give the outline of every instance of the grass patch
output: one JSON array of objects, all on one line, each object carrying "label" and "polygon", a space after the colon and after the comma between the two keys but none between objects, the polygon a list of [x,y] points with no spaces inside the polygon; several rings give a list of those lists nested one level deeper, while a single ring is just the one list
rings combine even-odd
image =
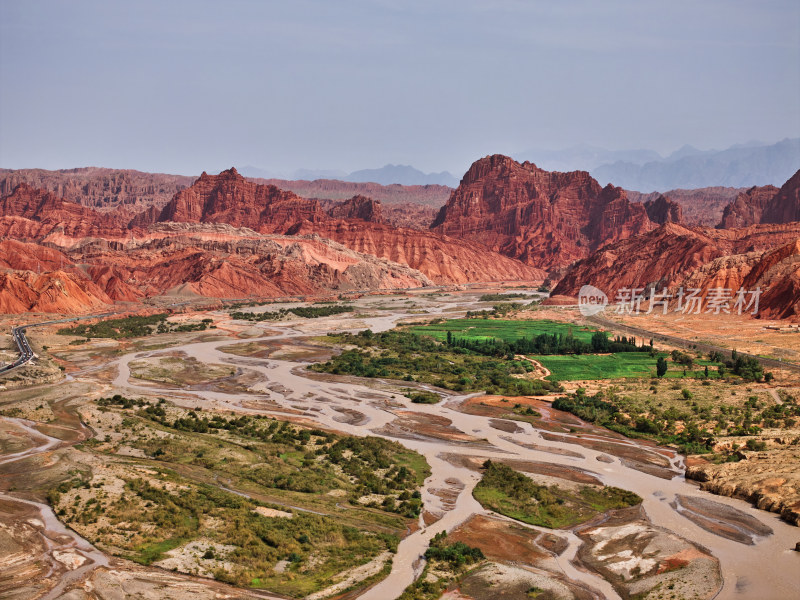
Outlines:
[{"label": "grass patch", "polygon": [[595,380],[604,379],[635,378],[655,376],[657,358],[646,353],[630,352],[604,355],[583,354],[579,355],[534,355],[530,357],[539,362],[552,373],[548,378],[553,381]]},{"label": "grass patch", "polygon": [[136,554],[130,558],[136,562],[145,565],[149,565],[163,558],[165,553],[184,544],[190,540],[190,538],[184,537],[177,537],[145,544],[136,549]]},{"label": "grass patch", "polygon": [[551,528],[569,527],[589,520],[601,513],[608,510],[633,506],[641,503],[642,499],[634,493],[618,488],[607,486],[600,488],[585,485],[577,492],[556,485],[546,486],[537,484],[533,480],[505,465],[487,461],[482,479],[474,489],[473,495],[484,507],[509,517],[529,524]]},{"label": "grass patch", "polygon": [[553,403],[554,408],[572,413],[584,420],[606,427],[629,437],[651,439],[660,443],[673,445],[686,454],[708,454],[715,445],[717,436],[757,436],[765,429],[792,429],[800,419],[800,405],[794,396],[781,390],[782,404],[776,404],[765,390],[750,391],[739,381],[692,379],[661,381],[653,379],[647,389],[647,382],[635,382],[612,386],[589,397],[582,388],[568,396],[556,399]]},{"label": "grass patch", "polygon": [[212,319],[207,318],[197,322],[174,325],[167,322],[168,313],[161,313],[147,316],[133,316],[103,320],[93,324],[82,324],[60,329],[56,332],[61,335],[81,336],[87,338],[100,338],[123,339],[148,336],[154,334],[178,332],[203,331],[209,328],[213,328]]},{"label": "grass patch", "polygon": [[441,398],[438,394],[427,391],[417,391],[410,389],[405,389],[402,394],[414,403],[421,404],[435,404],[439,402]]},{"label": "grass patch", "polygon": [[231,311],[230,315],[233,319],[259,322],[264,321],[275,321],[283,319],[291,313],[303,318],[317,318],[352,312],[354,311],[354,307],[347,305],[337,305],[312,306],[306,307],[284,308],[271,312],[267,311],[258,313],[248,311],[244,312],[240,311]]},{"label": "grass patch", "polygon": [[440,341],[446,341],[448,332],[457,337],[479,340],[486,339],[497,339],[507,342],[512,342],[522,338],[534,338],[540,334],[570,336],[590,344],[592,335],[599,329],[550,320],[512,320],[490,319],[452,319],[439,323],[409,327],[408,331],[421,335],[430,336]]},{"label": "grass patch", "polygon": [[308,366],[311,370],[335,374],[347,374],[361,377],[382,378],[421,382],[456,391],[485,391],[492,393],[517,396],[530,395],[544,395],[561,389],[556,382],[526,379],[524,375],[533,369],[528,361],[516,360],[476,355],[465,349],[449,347],[430,337],[417,335],[410,331],[396,330],[375,334],[368,330],[355,334],[330,334],[327,338],[336,344],[351,347],[329,361]]},{"label": "grass patch", "polygon": [[[462,542],[447,543],[447,536],[446,532],[440,532],[433,537],[425,554],[427,560],[424,570],[418,579],[406,588],[398,600],[436,600],[447,590],[451,583],[459,581],[467,572],[485,559],[481,550],[467,545]],[[432,572],[436,572],[436,577],[432,579],[428,576]]]}]

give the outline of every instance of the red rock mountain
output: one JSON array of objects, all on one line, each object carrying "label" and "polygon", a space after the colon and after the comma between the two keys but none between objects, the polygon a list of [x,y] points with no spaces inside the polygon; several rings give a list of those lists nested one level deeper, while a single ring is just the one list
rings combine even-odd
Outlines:
[{"label": "red rock mountain", "polygon": [[328,215],[336,219],[358,219],[374,223],[381,223],[385,222],[382,215],[382,208],[380,202],[364,196],[357,195],[345,201],[334,205],[326,211]]},{"label": "red rock mountain", "polygon": [[0,287],[0,309],[13,312],[42,311],[69,313],[89,311],[114,301],[134,302],[146,297],[168,294],[230,298],[329,294],[338,291],[418,287],[441,283],[460,283],[491,280],[542,280],[543,272],[480,246],[427,231],[400,229],[381,222],[381,204],[359,196],[325,212],[318,201],[302,199],[292,193],[249,182],[232,169],[217,176],[203,175],[190,187],[175,194],[161,210],[152,206],[135,216],[125,207],[103,213],[23,184],[0,202],[0,240],[2,255],[0,267],[6,269]]},{"label": "red rock mountain", "polygon": [[66,245],[61,252],[36,243],[7,240],[0,242],[0,294],[0,312],[52,312],[70,314],[92,311],[116,301],[134,301],[153,296],[170,295],[188,298],[205,297],[220,298],[317,296],[346,291],[374,289],[392,289],[429,286],[433,283],[426,276],[410,267],[353,251],[339,244],[316,236],[312,238],[266,235],[221,224],[188,224],[166,223],[153,225],[144,236],[124,243],[110,243],[101,239]]},{"label": "red rock mountain", "polygon": [[647,233],[611,244],[571,266],[553,290],[553,295],[575,297],[585,283],[602,289],[613,300],[621,288],[670,288],[673,292],[679,287],[700,289],[704,297],[713,287],[732,290],[761,288],[763,294],[760,315],[778,318],[797,317],[800,313],[800,255],[800,170],[779,189],[772,187],[752,188],[741,194],[726,209],[722,225],[749,224],[741,227],[689,228],[669,223]]},{"label": "red rock mountain", "polygon": [[91,237],[125,237],[127,233],[127,217],[108,213],[101,213],[73,202],[66,201],[52,193],[30,187],[23,182],[17,186],[11,195],[0,198],[0,237],[7,237],[17,239],[43,239],[52,234],[63,235],[76,239]]},{"label": "red rock mountain", "polygon": [[[410,202],[386,204],[370,198],[380,210],[380,221],[398,227],[416,229],[425,231],[429,230],[431,224],[438,213],[438,209],[426,205]],[[340,214],[351,214],[349,209],[339,208],[350,200],[340,201],[325,199],[319,199],[322,208],[331,216],[338,219]],[[336,215],[332,211],[336,208]]]},{"label": "red rock mountain", "polygon": [[113,208],[124,206],[137,210],[153,205],[160,208],[173,197],[175,193],[191,185],[195,178],[189,176],[147,173],[131,170],[124,170],[90,167],[55,171],[39,169],[22,169],[18,170],[0,169],[0,196],[9,196],[19,184],[25,183],[32,187],[52,192],[58,197],[68,201],[96,208]]},{"label": "red rock mountain", "polygon": [[[440,211],[431,227],[434,232],[481,243],[500,253],[540,268],[557,269],[586,256],[606,244],[654,229],[657,225],[650,218],[644,205],[630,202],[624,190],[610,185],[603,188],[586,172],[559,173],[545,171],[528,162],[521,164],[506,156],[494,155],[476,161],[470,168],[446,204]],[[659,218],[671,219],[680,214],[678,209],[668,208],[669,200],[661,200],[657,211]]]},{"label": "red rock mountain", "polygon": [[764,253],[761,258],[748,273],[743,282],[741,288],[752,290],[758,288],[765,290],[760,299],[759,313],[762,317],[777,319],[797,318],[800,314],[800,240],[796,240],[786,245]]},{"label": "red rock mountain", "polygon": [[720,228],[727,228],[742,227],[754,224],[765,223],[786,223],[794,221],[800,221],[800,169],[779,189],[772,186],[754,187],[738,195],[734,201],[725,208],[720,224]]},{"label": "red rock mountain", "polygon": [[409,202],[410,203],[400,203],[384,206],[382,212],[386,221],[390,224],[395,226],[423,230],[429,229],[437,214],[438,210],[433,207]]},{"label": "red rock mountain", "polygon": [[361,253],[372,255],[409,266],[422,272],[437,284],[460,283],[471,283],[485,281],[542,281],[546,275],[544,271],[491,251],[479,244],[457,240],[430,232],[398,228],[388,225],[372,224],[368,227],[359,222],[339,220],[325,223],[300,222],[288,232],[293,235],[314,234],[333,240]]},{"label": "red rock mountain", "polygon": [[668,198],[662,195],[654,199],[645,201],[644,206],[649,219],[654,223],[661,225],[667,223],[683,223],[683,214],[682,207]]},{"label": "red rock mountain", "polygon": [[[554,288],[552,295],[577,296],[582,285],[590,284],[604,291],[612,298],[621,288],[648,287],[653,284],[659,289],[680,284],[698,269],[718,259],[753,252],[760,254],[777,246],[791,243],[800,236],[800,222],[781,225],[761,225],[729,230],[702,228],[688,228],[674,224],[666,224],[648,233],[608,245],[593,255],[574,264]],[[742,282],[746,273],[735,275],[717,276],[716,283]],[[737,268],[744,266],[749,261],[737,258]]]},{"label": "red rock mountain", "polygon": [[428,206],[437,209],[444,205],[452,192],[452,188],[446,186],[433,184],[408,186],[399,184],[383,185],[371,182],[348,182],[336,180],[322,179],[312,181],[300,180],[260,179],[251,179],[257,183],[276,186],[281,189],[291,191],[304,198],[311,199],[345,200],[355,195],[367,196],[381,202],[385,206],[397,204],[414,204]]},{"label": "red rock mountain", "polygon": [[176,194],[165,206],[157,218],[157,222],[216,223],[226,223],[236,227],[246,227],[261,233],[282,233],[295,223],[302,220],[323,221],[328,218],[318,201],[304,199],[291,192],[281,190],[274,186],[256,184],[239,175],[234,167],[215,176],[209,176],[204,172],[192,186]]},{"label": "red rock mountain", "polygon": [[[189,188],[178,193],[164,208],[158,217],[158,222],[225,223],[263,233],[275,233],[293,235],[319,235],[342,244],[356,251],[410,266],[420,271],[437,283],[462,283],[479,281],[542,280],[544,272],[503,256],[477,244],[449,238],[437,233],[397,228],[383,223],[332,217],[324,211],[318,201],[303,199],[293,193],[247,181],[234,168],[214,176],[204,174]],[[340,208],[334,207],[333,214],[379,217],[375,203],[365,198],[357,198]]]},{"label": "red rock mountain", "polygon": [[724,208],[734,200],[738,194],[746,190],[740,188],[722,187],[719,186],[695,189],[674,189],[662,193],[656,192],[645,194],[640,192],[625,190],[631,202],[645,202],[658,199],[662,195],[679,205],[682,211],[683,221],[686,225],[693,226],[714,227],[720,222]]},{"label": "red rock mountain", "polygon": [[55,271],[39,274],[29,271],[11,271],[9,272],[0,272],[0,313],[10,313],[15,314],[33,312],[73,314],[100,309],[111,303],[111,299],[91,281],[71,273]]}]

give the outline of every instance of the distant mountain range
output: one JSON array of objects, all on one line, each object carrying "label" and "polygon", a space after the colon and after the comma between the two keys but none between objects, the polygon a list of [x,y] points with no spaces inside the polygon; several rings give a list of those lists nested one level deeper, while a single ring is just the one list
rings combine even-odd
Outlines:
[{"label": "distant mountain range", "polygon": [[588,146],[578,146],[560,151],[530,150],[515,155],[519,160],[528,160],[545,169],[562,171],[587,170],[602,184],[611,183],[617,186],[641,192],[664,191],[677,188],[690,189],[719,186],[740,188],[758,185],[782,185],[800,166],[800,138],[783,140],[771,145],[754,142],[732,146],[725,150],[700,150],[687,145],[664,158],[652,150],[638,150],[616,151]]},{"label": "distant mountain range", "polygon": [[519,161],[529,161],[535,163],[539,168],[550,171],[568,172],[577,170],[590,171],[602,165],[623,161],[635,164],[644,164],[651,161],[663,160],[661,155],[654,151],[645,149],[621,150],[613,150],[587,145],[580,145],[560,150],[530,149],[514,154],[513,158]]},{"label": "distant mountain range", "polygon": [[310,181],[320,179],[338,180],[349,182],[371,182],[386,185],[398,184],[410,186],[415,185],[442,185],[450,187],[456,187],[460,181],[450,173],[446,171],[438,173],[425,173],[409,165],[396,165],[388,164],[381,168],[357,170],[349,174],[343,171],[299,169],[289,174],[274,173],[267,170],[251,166],[246,166],[241,169],[241,173],[247,177],[270,179],[274,178]]},{"label": "distant mountain range", "polygon": [[366,169],[353,172],[344,177],[344,181],[361,182],[374,182],[384,185],[388,185],[396,183],[404,185],[428,185],[432,184],[453,187],[458,186],[459,180],[447,171],[436,173],[425,173],[413,167],[406,165],[396,165],[388,164],[378,169]]}]

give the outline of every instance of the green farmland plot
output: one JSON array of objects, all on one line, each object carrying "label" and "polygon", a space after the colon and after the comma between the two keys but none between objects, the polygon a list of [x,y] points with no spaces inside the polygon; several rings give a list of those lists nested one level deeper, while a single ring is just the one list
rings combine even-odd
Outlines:
[{"label": "green farmland plot", "polygon": [[[539,362],[551,372],[547,379],[555,382],[562,381],[631,378],[647,378],[656,376],[656,359],[661,355],[668,359],[669,367],[666,378],[702,376],[704,367],[708,364],[712,370],[709,374],[710,378],[718,377],[716,370],[717,363],[697,358],[693,366],[684,372],[684,367],[669,359],[669,355],[664,352],[652,355],[648,352],[609,352],[600,354],[585,353],[581,354],[530,354],[531,358]],[[407,331],[418,335],[429,336],[444,343],[449,333],[453,339],[464,339],[473,341],[498,340],[511,343],[522,338],[532,339],[542,334],[552,335],[556,334],[566,338],[570,334],[577,340],[591,344],[592,336],[599,329],[568,323],[549,320],[532,320],[528,321],[491,319],[454,319],[437,323],[411,327]]]},{"label": "green farmland plot", "polygon": [[559,381],[608,379],[655,376],[657,358],[645,353],[614,353],[616,354],[593,355],[589,354],[577,355],[536,355],[531,357],[551,371],[550,380]]},{"label": "green farmland plot", "polygon": [[408,328],[410,332],[420,335],[427,335],[441,341],[446,340],[448,330],[457,338],[484,339],[496,338],[507,342],[523,338],[532,338],[541,334],[560,334],[566,337],[571,332],[575,338],[587,343],[591,343],[591,336],[598,329],[549,320],[532,320],[528,321],[487,319],[453,319],[444,322]]}]

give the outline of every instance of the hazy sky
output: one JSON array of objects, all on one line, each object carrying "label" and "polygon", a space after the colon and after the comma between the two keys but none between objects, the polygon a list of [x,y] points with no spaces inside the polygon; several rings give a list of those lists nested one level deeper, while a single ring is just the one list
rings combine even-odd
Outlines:
[{"label": "hazy sky", "polygon": [[687,143],[706,150],[754,140],[769,142],[800,135],[800,3],[796,0],[452,0],[148,1],[70,1],[0,0],[0,167],[61,168],[92,165],[189,174],[248,164],[279,172],[300,168],[353,170],[393,163],[411,164],[426,171],[450,170],[459,177],[473,160],[494,152],[513,153],[532,148],[556,149],[586,143],[613,149],[651,148],[665,154]]}]

